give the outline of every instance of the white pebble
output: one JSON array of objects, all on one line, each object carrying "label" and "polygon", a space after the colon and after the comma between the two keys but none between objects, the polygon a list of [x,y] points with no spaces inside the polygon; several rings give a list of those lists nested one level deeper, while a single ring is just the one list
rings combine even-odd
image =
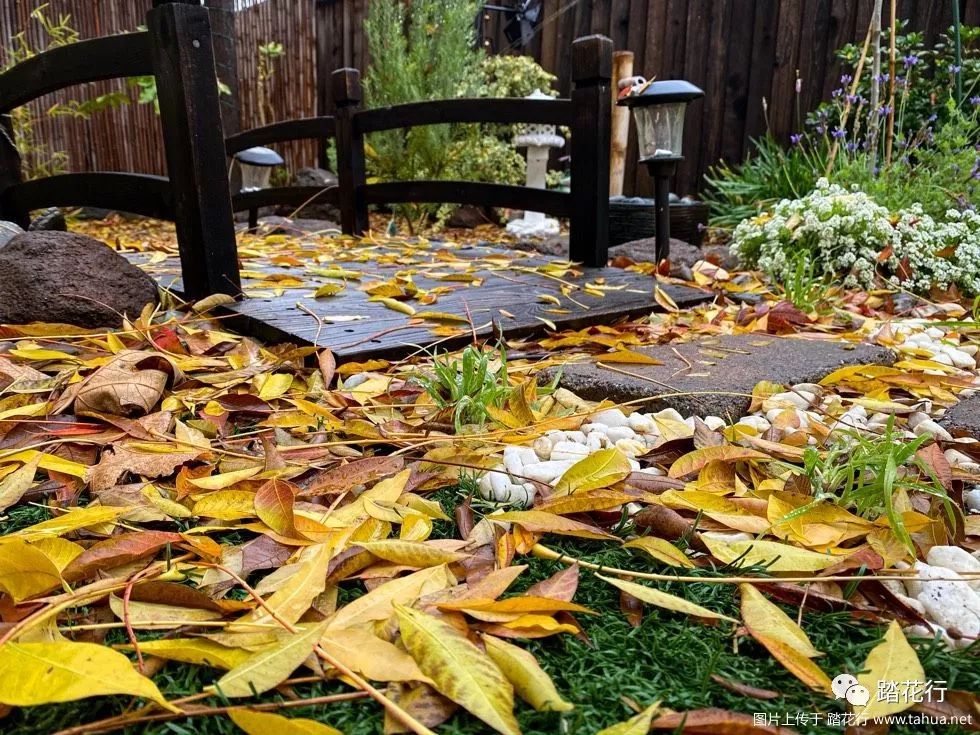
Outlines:
[{"label": "white pebble", "polygon": [[510,445],[504,448],[503,456],[504,466],[508,473],[515,477],[523,476],[526,466],[538,463],[538,457],[532,448],[522,446]]},{"label": "white pebble", "polygon": [[573,460],[578,461],[589,455],[589,448],[585,445],[567,441],[561,441],[554,444],[549,460]]},{"label": "white pebble", "polygon": [[965,509],[969,512],[980,513],[980,485],[977,485],[963,492],[963,501]]},{"label": "white pebble", "polygon": [[592,423],[600,423],[610,427],[620,427],[628,425],[628,419],[624,413],[619,409],[614,408],[601,411],[592,415],[590,419]]},{"label": "white pebble", "polygon": [[920,411],[911,414],[907,421],[908,428],[913,429],[913,430],[920,424],[925,421],[931,421],[931,416],[927,413]]},{"label": "white pebble", "polygon": [[[933,546],[927,554],[927,562],[931,565],[951,570],[960,574],[980,574],[980,562],[963,549],[955,546]],[[976,592],[980,592],[980,576],[968,581],[969,586]]]},{"label": "white pebble", "polygon": [[627,426],[623,427],[613,427],[609,428],[606,434],[610,442],[615,443],[621,440],[628,439],[632,439],[637,436],[635,431]]},{"label": "white pebble", "polygon": [[776,393],[763,401],[762,406],[763,410],[770,412],[775,409],[783,409],[792,408],[805,409],[809,407],[815,399],[815,394],[804,392],[799,393],[791,392]]},{"label": "white pebble", "polygon": [[533,449],[538,457],[542,460],[546,460],[550,458],[553,449],[554,441],[548,436],[543,436],[536,438],[533,444]]},{"label": "white pebble", "polygon": [[718,431],[722,429],[726,426],[726,421],[720,417],[716,416],[707,416],[703,418],[704,424],[713,431]]},{"label": "white pebble", "polygon": [[647,414],[643,414],[639,412],[635,412],[628,417],[628,426],[634,431],[641,434],[657,433],[658,431],[656,424]]},{"label": "white pebble", "polygon": [[931,419],[918,423],[913,430],[916,436],[921,436],[928,433],[938,440],[948,441],[952,441],[953,438],[949,432]]},{"label": "white pebble", "polygon": [[676,409],[668,408],[653,414],[653,417],[660,421],[668,420],[680,422],[684,422],[684,418]]},{"label": "white pebble", "polygon": [[931,579],[952,579],[957,581],[927,581],[919,583],[921,588],[916,597],[924,606],[929,617],[951,633],[961,637],[976,638],[980,633],[980,598],[956,572],[944,568],[916,564],[919,576]]},{"label": "white pebble", "polygon": [[736,425],[742,425],[747,426],[761,433],[768,431],[771,427],[771,423],[768,419],[761,416],[754,415],[741,418]]},{"label": "white pebble", "polygon": [[586,444],[590,452],[595,452],[599,451],[607,446],[609,442],[608,437],[598,432],[592,432],[587,435]]},{"label": "white pebble", "polygon": [[635,439],[623,439],[615,442],[614,446],[629,457],[633,457],[641,455],[646,452],[646,447],[644,443]]},{"label": "white pebble", "polygon": [[575,460],[566,460],[556,461],[552,460],[538,463],[525,467],[525,476],[531,479],[547,484],[551,484],[565,473],[569,468],[575,464]]}]

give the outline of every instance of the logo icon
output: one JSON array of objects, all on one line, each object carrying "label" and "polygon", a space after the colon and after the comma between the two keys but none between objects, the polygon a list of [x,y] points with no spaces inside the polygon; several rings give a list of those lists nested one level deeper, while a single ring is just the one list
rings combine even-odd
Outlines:
[{"label": "logo icon", "polygon": [[870,693],[868,689],[859,683],[857,679],[852,675],[848,674],[840,674],[832,680],[832,690],[836,699],[844,699],[853,706],[860,707],[867,705],[870,700]]}]

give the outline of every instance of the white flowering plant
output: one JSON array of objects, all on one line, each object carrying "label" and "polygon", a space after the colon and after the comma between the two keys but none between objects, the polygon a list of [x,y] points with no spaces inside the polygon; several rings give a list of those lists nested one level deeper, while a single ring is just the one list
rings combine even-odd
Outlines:
[{"label": "white flowering plant", "polygon": [[980,213],[970,209],[963,211],[950,209],[942,222],[924,213],[918,204],[893,213],[856,188],[846,189],[821,178],[813,191],[797,199],[783,199],[766,212],[741,222],[734,231],[732,249],[744,265],[766,271],[780,282],[790,279],[801,258],[812,264],[816,275],[840,278],[845,287],[867,289],[884,286],[923,292],[935,287],[945,289],[955,285],[965,293],[980,294]]}]

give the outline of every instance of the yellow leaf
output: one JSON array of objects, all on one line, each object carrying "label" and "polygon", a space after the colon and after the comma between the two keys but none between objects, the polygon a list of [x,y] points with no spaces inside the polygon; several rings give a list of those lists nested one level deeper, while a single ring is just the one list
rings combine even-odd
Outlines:
[{"label": "yellow leaf", "polygon": [[230,719],[242,730],[249,735],[344,735],[341,731],[315,720],[303,718],[288,718],[275,713],[246,709],[232,709],[228,713]]},{"label": "yellow leaf", "polygon": [[658,285],[655,289],[654,297],[658,304],[663,307],[666,311],[673,312],[679,311],[679,308],[674,300]]},{"label": "yellow leaf", "polygon": [[201,478],[188,478],[188,482],[196,487],[206,490],[212,491],[226,489],[239,482],[249,479],[253,477],[262,471],[262,466],[243,469]]},{"label": "yellow leaf", "polygon": [[672,478],[682,478],[697,472],[710,463],[715,461],[730,462],[753,460],[772,460],[769,456],[759,451],[733,445],[722,445],[720,446],[710,446],[695,450],[681,457],[671,465],[668,475]]},{"label": "yellow leaf", "polygon": [[536,510],[559,515],[582,513],[613,508],[637,500],[637,496],[610,489],[601,489],[565,496],[552,496],[536,507]]},{"label": "yellow leaf", "polygon": [[598,451],[577,462],[565,472],[557,482],[554,490],[556,494],[569,494],[607,487],[626,478],[632,471],[628,457],[618,449],[611,448]]},{"label": "yellow leaf", "polygon": [[358,544],[375,556],[393,563],[417,568],[432,567],[456,562],[469,557],[464,553],[451,551],[421,542],[397,540],[381,540],[383,541],[363,542]]},{"label": "yellow leaf", "polygon": [[274,646],[251,656],[220,678],[212,688],[227,697],[244,697],[265,692],[281,683],[308,658],[325,630],[326,623],[309,628],[293,635]]},{"label": "yellow leaf", "polygon": [[421,311],[414,314],[415,318],[420,318],[428,320],[449,322],[456,323],[469,323],[465,317],[451,313],[435,311]]},{"label": "yellow leaf", "polygon": [[487,520],[516,523],[530,532],[551,533],[597,540],[619,540],[616,536],[608,533],[599,528],[554,514],[535,510],[528,511],[513,511],[487,516]]},{"label": "yellow leaf", "polygon": [[740,584],[742,618],[745,625],[753,636],[761,635],[771,639],[779,640],[795,649],[808,658],[812,658],[822,655],[812,644],[804,631],[781,609],[765,597],[753,584]]},{"label": "yellow leaf", "polygon": [[226,489],[210,493],[199,499],[194,505],[192,511],[192,515],[230,521],[256,517],[255,502],[255,492],[243,490],[230,490]]},{"label": "yellow leaf", "polygon": [[394,603],[410,604],[423,595],[445,589],[456,584],[456,579],[444,565],[421,570],[412,574],[394,579],[374,589],[343,607],[330,619],[329,629],[334,630],[361,625],[375,621],[388,619],[393,613]]},{"label": "yellow leaf", "polygon": [[241,664],[250,657],[250,653],[242,649],[230,648],[202,638],[176,638],[140,642],[139,646],[142,653],[160,658],[202,666],[207,666],[229,670]]},{"label": "yellow leaf", "polygon": [[326,283],[317,288],[314,293],[314,298],[322,298],[336,295],[342,292],[347,287],[343,284],[333,283]]},{"label": "yellow leaf", "polygon": [[412,306],[408,304],[389,297],[373,297],[368,300],[371,301],[379,302],[389,309],[411,316],[416,315],[416,310]]},{"label": "yellow leaf", "polygon": [[24,450],[5,457],[8,462],[18,462],[27,463],[39,456],[39,467],[44,470],[57,472],[85,479],[89,469],[86,465],[51,454],[40,452],[36,450]]},{"label": "yellow leaf", "polygon": [[0,538],[0,589],[12,597],[15,603],[47,592],[61,585],[60,568],[40,550],[19,537]]},{"label": "yellow leaf", "polygon": [[520,735],[520,730],[513,712],[513,689],[499,668],[490,657],[482,652],[455,628],[432,616],[400,605],[395,605],[402,641],[423,672],[433,681],[436,689],[497,731],[506,735]]},{"label": "yellow leaf", "polygon": [[789,671],[804,683],[812,688],[828,694],[831,692],[831,682],[826,673],[821,670],[817,664],[805,656],[798,650],[781,640],[760,635],[753,635],[767,650],[775,658]]},{"label": "yellow leaf", "polygon": [[695,566],[684,553],[668,541],[662,538],[651,536],[647,536],[631,540],[624,544],[624,548],[635,548],[640,549],[659,561],[668,565],[676,567],[691,568]]},{"label": "yellow leaf", "polygon": [[291,388],[293,381],[293,375],[278,373],[267,377],[263,383],[259,392],[259,398],[266,401],[281,397]]},{"label": "yellow leaf", "polygon": [[93,504],[82,508],[76,508],[59,516],[28,527],[15,533],[16,537],[32,540],[39,538],[63,535],[70,532],[84,528],[101,525],[112,521],[129,510],[129,507],[114,507],[102,506]]},{"label": "yellow leaf", "polygon": [[31,487],[42,456],[39,454],[0,481],[0,512],[18,502],[26,491]]},{"label": "yellow leaf", "polygon": [[777,542],[763,540],[727,541],[706,536],[702,537],[712,556],[725,564],[738,563],[745,566],[764,565],[771,572],[813,572],[822,570],[840,562],[844,557],[824,554]]},{"label": "yellow leaf", "polygon": [[651,724],[654,717],[658,712],[660,708],[659,701],[648,707],[642,712],[626,721],[617,724],[599,731],[596,735],[646,735],[650,730]]},{"label": "yellow leaf", "polygon": [[338,631],[328,631],[320,640],[320,645],[335,658],[345,665],[370,680],[379,681],[430,681],[421,671],[413,658],[402,649],[366,630],[351,627]]},{"label": "yellow leaf", "polygon": [[553,711],[562,712],[574,709],[574,705],[563,700],[546,672],[541,668],[532,654],[519,647],[492,636],[484,636],[483,641],[488,655],[496,663],[519,696],[538,711]]},{"label": "yellow leaf", "polygon": [[701,618],[724,620],[737,623],[736,619],[712,611],[683,599],[643,585],[600,575],[596,576],[632,596],[646,603],[672,611]]},{"label": "yellow leaf", "polygon": [[[129,624],[135,629],[144,629],[157,630],[164,626],[176,628],[202,621],[208,621],[220,619],[223,615],[220,611],[158,603],[131,600],[128,605]],[[114,594],[109,596],[109,607],[119,620],[125,620],[127,611],[122,599]]]},{"label": "yellow leaf", "polygon": [[[855,714],[859,723],[864,720],[895,714],[914,705],[926,682],[924,670],[914,650],[907,641],[898,622],[892,621],[885,634],[882,642],[872,649],[862,667],[866,673],[857,675],[858,682],[869,690],[870,699],[867,705],[855,708]],[[897,691],[898,697],[888,697],[888,690]],[[898,701],[882,701],[895,698]],[[879,685],[888,682],[885,687]]]},{"label": "yellow leaf", "polygon": [[334,551],[328,543],[307,548],[304,552],[305,558],[296,571],[265,602],[265,607],[254,611],[233,624],[236,629],[246,628],[251,624],[273,624],[277,622],[268,610],[274,611],[279,619],[293,624],[308,611],[317,595],[324,591],[326,584],[326,576],[329,563]]},{"label": "yellow leaf", "polygon": [[601,362],[629,364],[664,365],[662,361],[640,352],[624,348],[622,348],[614,352],[603,354],[599,357]]},{"label": "yellow leaf", "polygon": [[23,643],[9,642],[0,647],[0,703],[23,707],[76,700],[96,696],[119,694],[141,697],[157,703],[172,711],[177,711],[168,703],[152,681],[136,672],[126,656],[105,646],[89,643],[59,641],[51,643]]}]

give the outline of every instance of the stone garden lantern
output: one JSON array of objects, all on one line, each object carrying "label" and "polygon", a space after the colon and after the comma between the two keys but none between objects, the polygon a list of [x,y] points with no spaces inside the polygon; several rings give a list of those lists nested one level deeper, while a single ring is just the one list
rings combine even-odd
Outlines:
[{"label": "stone garden lantern", "polygon": [[[557,134],[555,126],[541,124],[526,126],[526,130],[513,139],[515,147],[527,147],[527,171],[526,186],[541,189],[546,188],[546,178],[550,149],[564,146],[564,138]],[[525,211],[523,218],[511,221],[507,226],[507,232],[518,237],[544,237],[556,235],[560,232],[559,221],[546,217],[544,213]],[[536,89],[527,99],[540,99],[549,100],[553,98]]]},{"label": "stone garden lantern", "polygon": [[658,261],[669,257],[670,237],[669,180],[676,172],[678,163],[683,160],[682,149],[685,113],[689,102],[704,96],[704,92],[689,82],[681,80],[666,80],[649,83],[638,77],[630,87],[628,93],[619,99],[618,103],[631,109],[636,123],[641,163],[645,164],[655,183],[656,233],[656,257]]},{"label": "stone garden lantern", "polygon": [[[241,192],[251,192],[269,188],[273,168],[284,164],[284,159],[275,151],[266,147],[257,146],[240,151],[234,155],[241,172]],[[258,209],[249,209],[249,229],[253,230],[257,227]]]}]

